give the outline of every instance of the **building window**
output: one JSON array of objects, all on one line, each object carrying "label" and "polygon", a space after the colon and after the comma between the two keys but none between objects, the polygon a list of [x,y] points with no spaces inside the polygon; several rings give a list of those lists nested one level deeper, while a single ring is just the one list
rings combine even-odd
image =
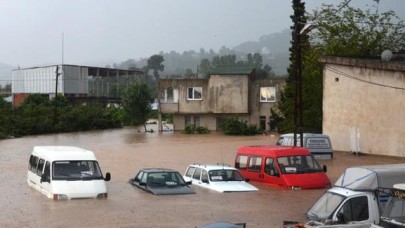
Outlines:
[{"label": "building window", "polygon": [[274,87],[261,87],[260,90],[260,102],[275,102],[276,100],[276,88]]},{"label": "building window", "polygon": [[195,127],[200,127],[200,116],[194,116],[194,123]]},{"label": "building window", "polygon": [[260,129],[262,130],[266,130],[266,116],[260,116]]},{"label": "building window", "polygon": [[191,124],[191,116],[190,115],[186,115],[185,118],[185,126],[187,126]]},{"label": "building window", "polygon": [[189,89],[188,87],[187,100],[202,100],[202,87],[190,87]]}]

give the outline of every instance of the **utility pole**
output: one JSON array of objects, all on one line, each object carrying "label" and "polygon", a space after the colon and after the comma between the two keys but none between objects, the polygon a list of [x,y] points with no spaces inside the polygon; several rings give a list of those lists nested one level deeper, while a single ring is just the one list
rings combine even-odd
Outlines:
[{"label": "utility pole", "polygon": [[55,73],[56,75],[55,90],[54,107],[54,122],[55,126],[57,122],[57,102],[58,86],[58,81],[59,75],[62,73],[59,73],[59,64],[58,66],[57,64]]},{"label": "utility pole", "polygon": [[302,65],[301,48],[302,30],[305,24],[304,11],[305,13],[305,3],[302,4],[300,0],[293,0],[294,16],[294,46],[294,80],[295,84],[294,109],[294,146],[297,146],[297,134],[301,135],[300,136],[300,146],[303,147],[303,110],[302,87]]}]

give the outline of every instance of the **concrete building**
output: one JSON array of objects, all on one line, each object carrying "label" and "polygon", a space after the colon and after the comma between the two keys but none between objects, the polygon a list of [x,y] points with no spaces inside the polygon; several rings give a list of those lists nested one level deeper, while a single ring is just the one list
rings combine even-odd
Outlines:
[{"label": "concrete building", "polygon": [[159,101],[159,119],[162,113],[172,113],[173,117],[175,130],[184,130],[188,124],[205,127],[212,131],[219,130],[222,123],[229,117],[236,117],[241,120],[245,120],[250,124],[256,125],[265,130],[269,130],[270,107],[276,104],[280,90],[285,82],[285,78],[256,79],[254,68],[218,68],[210,74],[207,79],[160,79],[158,90],[160,94]]},{"label": "concrete building", "polygon": [[323,73],[323,132],[329,135],[336,150],[405,157],[405,61],[396,61],[368,60],[334,57],[323,57],[319,61],[324,64]]},{"label": "concrete building", "polygon": [[55,97],[56,92],[67,97],[85,97],[90,96],[103,97],[109,97],[118,96],[119,88],[118,84],[130,80],[134,80],[144,77],[144,72],[140,70],[129,70],[106,68],[86,66],[70,65],[65,64],[61,65],[55,65],[18,69],[12,70],[12,88],[13,104],[17,106],[22,103],[29,94],[42,94],[51,98]]}]

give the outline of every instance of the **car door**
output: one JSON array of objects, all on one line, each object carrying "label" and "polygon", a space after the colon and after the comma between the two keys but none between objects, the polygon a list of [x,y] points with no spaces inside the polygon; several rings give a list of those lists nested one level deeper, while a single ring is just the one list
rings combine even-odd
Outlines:
[{"label": "car door", "polygon": [[46,161],[43,173],[44,175],[45,180],[42,180],[41,185],[41,189],[44,194],[48,196],[52,195],[51,194],[51,180],[50,163],[49,161]]},{"label": "car door", "polygon": [[201,173],[202,169],[200,168],[196,168],[192,176],[192,184],[199,185],[197,186],[202,186],[203,184],[203,182],[201,180]]},{"label": "car door", "polygon": [[252,156],[249,158],[248,167],[248,171],[245,176],[244,172],[243,174],[244,178],[254,181],[262,182],[263,180],[262,164],[262,160],[263,160],[261,156]]},{"label": "car door", "polygon": [[272,185],[283,186],[282,181],[280,177],[280,171],[276,162],[275,159],[274,159],[270,157],[266,157],[264,163],[263,181],[263,182],[268,183]]}]

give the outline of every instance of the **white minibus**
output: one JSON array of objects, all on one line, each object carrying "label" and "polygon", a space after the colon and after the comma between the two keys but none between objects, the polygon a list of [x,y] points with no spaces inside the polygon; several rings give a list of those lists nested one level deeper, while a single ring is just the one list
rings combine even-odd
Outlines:
[{"label": "white minibus", "polygon": [[107,190],[105,182],[111,180],[111,174],[107,172],[104,178],[97,161],[93,152],[85,149],[71,146],[35,146],[30,156],[29,161],[27,179],[27,184],[48,197],[55,200],[83,198],[108,198]]}]

